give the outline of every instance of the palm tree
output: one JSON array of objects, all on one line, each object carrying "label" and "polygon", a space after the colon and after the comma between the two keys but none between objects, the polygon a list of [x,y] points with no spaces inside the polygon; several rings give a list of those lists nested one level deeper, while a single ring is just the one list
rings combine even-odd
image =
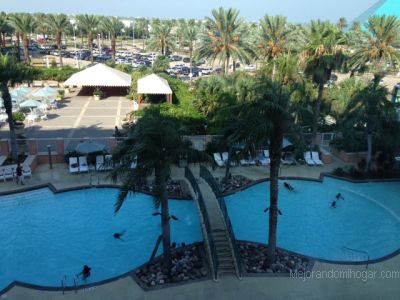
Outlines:
[{"label": "palm tree", "polygon": [[374,73],[375,80],[382,77],[387,68],[387,63],[391,66],[400,62],[400,52],[396,46],[399,41],[400,31],[400,21],[396,16],[373,16],[369,18],[365,25],[367,32],[363,43],[359,43],[357,49],[351,59],[351,66],[356,70],[361,70],[368,66],[371,68]]},{"label": "palm tree", "polygon": [[[154,196],[154,200],[157,207],[161,206],[161,218],[163,242],[164,271],[169,272],[171,267],[170,224],[170,218],[168,202],[167,181],[170,176],[170,165],[174,163],[180,156],[195,153],[191,148],[189,142],[183,140],[180,134],[179,127],[179,122],[175,119],[166,115],[162,110],[161,106],[155,105],[144,110],[143,115],[129,132],[128,139],[119,145],[113,155],[113,160],[116,162],[124,161],[112,172],[112,179],[115,181],[119,180],[122,184],[115,206],[115,213],[120,210],[128,194],[139,191],[141,185],[145,179],[153,174],[155,183]],[[136,167],[132,170],[131,167],[132,163],[136,163]]]},{"label": "palm tree", "polygon": [[16,137],[14,123],[12,114],[12,101],[11,96],[9,92],[9,87],[28,79],[29,75],[28,69],[22,65],[16,62],[14,58],[7,55],[0,54],[0,87],[1,95],[8,119],[9,128],[10,132],[11,154],[12,159],[16,162],[18,158]]},{"label": "palm tree", "polygon": [[379,86],[379,79],[378,82],[374,82],[365,88],[356,93],[350,101],[345,112],[345,122],[353,128],[362,128],[365,132],[367,140],[367,148],[368,146],[366,171],[368,175],[371,169],[373,142],[373,137],[378,130],[382,122],[393,118],[394,114],[393,104],[387,99],[388,93],[387,88]]},{"label": "palm tree", "polygon": [[118,18],[114,17],[110,18],[104,18],[101,23],[101,26],[104,31],[110,35],[111,41],[112,57],[113,61],[115,61],[116,47],[116,39],[117,37],[121,32],[124,27],[124,25]]},{"label": "palm tree", "polygon": [[272,78],[274,78],[276,72],[275,65],[275,61],[278,56],[284,52],[288,51],[290,34],[291,32],[287,25],[286,17],[280,16],[271,16],[265,15],[263,19],[260,20],[260,30],[259,34],[257,47],[262,57],[268,61],[272,61],[273,65]]},{"label": "palm tree", "polygon": [[328,22],[323,22],[319,21],[312,21],[309,27],[306,28],[304,32],[304,36],[306,40],[305,48],[302,54],[303,59],[305,63],[305,74],[312,78],[312,79],[318,88],[318,97],[316,102],[315,115],[313,122],[312,133],[312,146],[314,146],[316,141],[316,136],[318,128],[318,124],[324,93],[324,87],[328,80],[330,80],[333,70],[340,68],[344,62],[345,58],[344,50],[343,46],[345,45],[346,41],[344,34],[338,28],[338,27]]},{"label": "palm tree", "polygon": [[338,28],[342,31],[347,27],[348,27],[348,23],[346,19],[347,18],[342,17],[340,18],[339,19],[337,23]]},{"label": "palm tree", "polygon": [[35,19],[37,24],[35,32],[41,34],[45,42],[46,40],[46,36],[49,32],[48,19],[48,15],[44,13],[35,13],[34,16]]},{"label": "palm tree", "polygon": [[135,33],[135,37],[143,39],[142,40],[142,49],[144,52],[145,48],[145,41],[149,36],[149,25],[150,23],[148,19],[144,18],[140,18],[135,20],[135,25],[134,29]]},{"label": "palm tree", "polygon": [[166,21],[166,20],[161,21],[157,20],[159,21],[154,21],[152,25],[152,29],[150,33],[150,37],[149,46],[152,49],[159,50],[162,55],[166,55],[167,50],[169,50],[174,49],[174,45],[171,33],[172,28],[172,24],[170,21]]},{"label": "palm tree", "polygon": [[199,48],[198,48],[196,57],[208,59],[213,65],[216,60],[223,64],[223,73],[228,74],[230,61],[233,60],[233,68],[235,71],[235,62],[240,61],[244,63],[249,63],[254,55],[254,51],[252,45],[246,37],[243,21],[239,17],[239,11],[231,8],[227,10],[221,8],[212,10],[213,18],[206,18],[206,21]]},{"label": "palm tree", "polygon": [[[26,63],[29,64],[31,60],[29,54],[29,37],[31,33],[34,29],[36,25],[36,22],[32,15],[26,13],[23,13],[19,14],[12,14],[10,17],[10,22],[13,27],[14,27],[17,34],[21,36],[22,38],[24,50],[24,58]],[[18,52],[19,50],[19,44],[18,46]]]},{"label": "palm tree", "polygon": [[61,68],[63,66],[62,55],[62,36],[63,34],[67,29],[70,24],[68,17],[64,14],[60,14],[56,15],[50,14],[47,19],[47,23],[49,30],[55,34],[56,41],[59,52],[59,59]]},{"label": "palm tree", "polygon": [[237,121],[231,124],[232,133],[229,138],[232,144],[240,141],[246,144],[244,151],[255,148],[260,149],[269,139],[269,149],[271,161],[270,166],[270,188],[269,225],[267,259],[270,264],[276,261],[277,228],[279,208],[278,207],[278,179],[280,163],[281,161],[283,136],[292,129],[292,118],[290,112],[290,102],[291,92],[289,88],[276,81],[271,81],[268,77],[260,76],[257,80],[255,90],[257,94],[254,101],[246,102],[236,108],[237,112]]},{"label": "palm tree", "polygon": [[5,34],[7,30],[8,24],[7,15],[3,12],[1,12],[0,15],[0,49],[3,47],[5,47],[5,43],[6,37],[5,39]]},{"label": "palm tree", "polygon": [[88,39],[88,46],[90,50],[91,56],[91,61],[93,64],[93,35],[96,30],[97,30],[97,26],[99,25],[99,20],[96,16],[92,15],[88,15],[86,14],[84,15],[80,15],[76,16],[77,21],[80,28],[87,33]]},{"label": "palm tree", "polygon": [[[193,62],[193,53],[195,45],[198,39],[199,31],[198,27],[196,25],[192,25],[187,27],[184,32],[184,40],[187,44],[189,49],[190,67],[190,74],[192,74]],[[191,77],[190,79],[190,85],[191,83]]]}]

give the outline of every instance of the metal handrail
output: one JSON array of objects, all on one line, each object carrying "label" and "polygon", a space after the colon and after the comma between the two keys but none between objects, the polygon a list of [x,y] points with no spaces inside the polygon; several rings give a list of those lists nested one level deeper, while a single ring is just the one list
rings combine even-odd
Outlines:
[{"label": "metal handrail", "polygon": [[370,258],[369,254],[368,252],[364,250],[360,250],[351,248],[344,246],[341,248],[355,252],[366,254],[367,258],[367,262],[366,267],[367,269],[369,264]]},{"label": "metal handrail", "polygon": [[216,254],[216,250],[213,238],[208,214],[205,205],[203,197],[195,178],[193,174],[188,167],[185,167],[185,178],[188,180],[197,196],[197,200],[204,223],[205,231],[205,238],[208,242],[210,248],[209,251],[211,259],[210,265],[212,266],[214,280],[217,280],[217,276],[218,262]]},{"label": "metal handrail", "polygon": [[212,175],[207,168],[201,165],[200,168],[200,177],[204,179],[208,184],[211,188],[215,195],[218,201],[220,208],[221,209],[226,226],[231,242],[232,247],[234,256],[236,262],[238,277],[241,278],[242,276],[242,271],[241,260],[238,248],[237,247],[235,235],[232,226],[226,205],[225,200],[223,196],[219,186],[215,179]]}]

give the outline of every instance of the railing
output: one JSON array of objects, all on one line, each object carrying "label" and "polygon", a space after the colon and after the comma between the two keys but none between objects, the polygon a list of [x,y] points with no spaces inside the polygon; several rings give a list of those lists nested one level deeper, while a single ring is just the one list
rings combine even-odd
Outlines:
[{"label": "railing", "polygon": [[218,184],[212,175],[207,168],[201,165],[200,168],[200,177],[204,179],[209,185],[213,191],[217,199],[225,221],[227,230],[231,241],[231,245],[233,250],[236,268],[238,277],[241,278],[242,276],[242,271],[241,260],[238,248],[237,249],[236,239],[234,233],[229,216],[227,210],[224,198]]},{"label": "railing", "polygon": [[211,259],[210,264],[213,272],[213,276],[214,280],[217,280],[218,261],[217,261],[215,245],[213,240],[209,217],[207,212],[202,194],[199,188],[195,178],[193,174],[187,166],[185,169],[185,177],[190,183],[197,197],[197,200],[200,210],[204,224],[205,229],[205,233],[204,235],[209,245],[209,255]]},{"label": "railing", "polygon": [[342,248],[353,252],[362,253],[366,255],[367,259],[366,268],[368,268],[370,259],[369,253],[367,251],[355,249],[343,246]]}]

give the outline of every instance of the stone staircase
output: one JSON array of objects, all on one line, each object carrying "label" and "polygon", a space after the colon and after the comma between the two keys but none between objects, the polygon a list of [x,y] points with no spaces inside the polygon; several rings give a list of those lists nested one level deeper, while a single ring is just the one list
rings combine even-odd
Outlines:
[{"label": "stone staircase", "polygon": [[217,271],[218,275],[229,274],[236,275],[236,273],[233,256],[232,257],[232,252],[228,238],[226,230],[220,229],[213,229],[212,232],[217,257],[218,265]]}]

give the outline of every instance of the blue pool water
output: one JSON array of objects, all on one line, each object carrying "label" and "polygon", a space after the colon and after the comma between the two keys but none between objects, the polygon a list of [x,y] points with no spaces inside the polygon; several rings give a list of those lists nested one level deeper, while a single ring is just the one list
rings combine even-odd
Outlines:
[{"label": "blue pool water", "polygon": [[[0,197],[0,291],[15,280],[42,286],[60,287],[62,278],[66,275],[67,286],[73,286],[74,275],[80,272],[84,264],[91,267],[92,271],[87,283],[95,282],[121,275],[146,262],[150,256],[158,236],[161,232],[160,218],[151,215],[155,210],[151,196],[138,193],[128,198],[118,214],[114,215],[113,205],[119,190],[110,188],[96,188],[54,194],[46,188],[34,191]],[[171,231],[172,241],[190,243],[202,240],[197,210],[193,201],[170,200],[170,212],[180,220],[171,222]],[[113,233],[126,230],[123,243],[113,238]]]},{"label": "blue pool water", "polygon": [[[296,192],[290,192],[282,186],[284,182],[280,181],[279,198],[279,208],[282,213],[278,220],[278,246],[285,249],[317,258],[338,261],[367,261],[367,254],[347,249],[350,248],[356,250],[368,252],[370,259],[377,259],[392,253],[400,248],[400,182],[354,184],[349,182],[326,178],[322,183],[309,181],[295,180],[288,181],[295,187]],[[236,239],[267,243],[268,239],[268,213],[263,212],[265,208],[269,206],[269,182],[264,182],[225,198]],[[331,203],[339,192],[344,196],[344,200],[338,200],[336,208],[331,208]]]}]

